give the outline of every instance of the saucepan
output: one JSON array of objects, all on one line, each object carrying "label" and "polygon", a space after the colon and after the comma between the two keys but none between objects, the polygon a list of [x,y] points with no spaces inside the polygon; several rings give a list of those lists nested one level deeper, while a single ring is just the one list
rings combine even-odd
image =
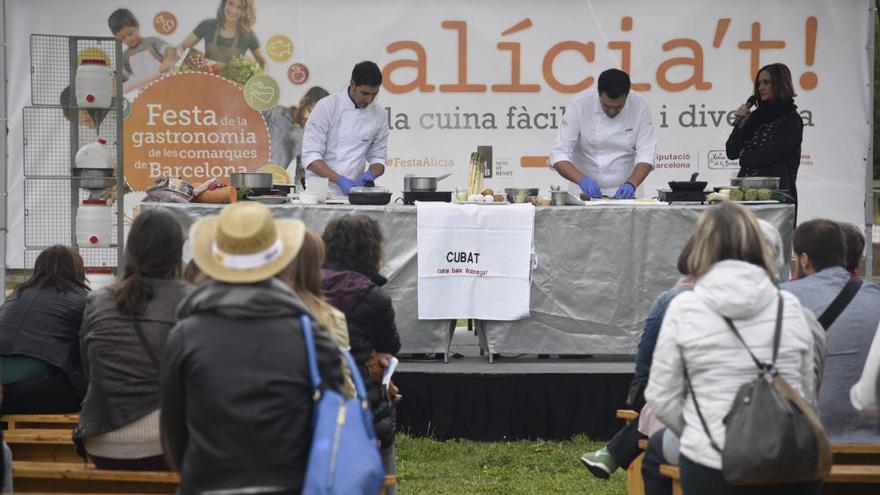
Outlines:
[{"label": "saucepan", "polygon": [[706,187],[708,183],[707,181],[696,181],[696,177],[700,174],[696,172],[691,175],[690,181],[669,181],[668,184],[671,190],[676,192],[683,191],[703,191]]},{"label": "saucepan", "polygon": [[270,190],[273,186],[273,173],[246,172],[232,173],[230,179],[231,185],[236,188],[242,188],[254,190]]},{"label": "saucepan", "polygon": [[433,192],[437,190],[437,182],[452,175],[451,172],[437,177],[424,177],[404,176],[404,191]]}]

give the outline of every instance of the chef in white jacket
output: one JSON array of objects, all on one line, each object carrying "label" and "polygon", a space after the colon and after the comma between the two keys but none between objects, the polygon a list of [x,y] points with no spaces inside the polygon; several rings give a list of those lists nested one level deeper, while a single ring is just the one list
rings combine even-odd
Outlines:
[{"label": "chef in white jacket", "polygon": [[630,79],[626,72],[616,69],[610,69],[600,73],[596,90],[587,90],[578,95],[567,107],[557,132],[557,139],[550,152],[550,165],[563,177],[572,182],[570,191],[576,195],[582,192],[591,197],[611,196],[616,199],[631,199],[635,197],[636,190],[653,169],[656,144],[656,136],[650,109],[645,97],[630,91]]},{"label": "chef in white jacket", "polygon": [[388,128],[386,115],[383,109],[374,103],[382,82],[381,70],[374,62],[365,61],[355,65],[349,85],[345,90],[320,100],[310,115],[305,127],[302,152],[302,162],[306,168],[306,188],[310,177],[326,177],[331,182],[330,191],[334,196],[347,195],[352,187],[374,180],[384,173],[387,153]]}]

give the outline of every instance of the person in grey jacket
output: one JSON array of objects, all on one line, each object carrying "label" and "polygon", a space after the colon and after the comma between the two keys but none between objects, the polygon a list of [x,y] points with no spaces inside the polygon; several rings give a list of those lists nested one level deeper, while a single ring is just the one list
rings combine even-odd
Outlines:
[{"label": "person in grey jacket", "polygon": [[[672,301],[662,325],[655,349],[645,397],[657,417],[680,437],[680,468],[681,484],[685,493],[714,495],[754,493],[795,494],[817,493],[822,483],[794,483],[769,486],[757,485],[732,487],[724,480],[720,453],[711,446],[710,437],[723,449],[726,427],[723,421],[740,387],[755,378],[757,370],[746,349],[726,323],[725,318],[731,319],[751,351],[761,360],[770,362],[778,304],[783,303],[782,333],[776,365],[779,375],[804,397],[809,397],[814,387],[813,337],[805,319],[803,309],[795,297],[777,288],[769,259],[770,254],[753,213],[741,205],[727,201],[708,209],[698,220],[693,251],[688,258],[689,271],[697,278],[693,291],[682,293]],[[707,433],[696,413],[695,396],[709,429]],[[694,393],[689,393],[685,378],[686,367]]]},{"label": "person in grey jacket", "polygon": [[90,377],[90,385],[84,401],[79,423],[74,433],[78,446],[83,447],[97,467],[104,469],[143,470],[167,470],[159,437],[159,359],[168,333],[176,321],[175,308],[188,291],[188,285],[180,280],[183,231],[169,211],[158,208],[142,212],[133,223],[126,243],[123,278],[115,284],[90,293],[83,320],[81,335],[84,358]]},{"label": "person in grey jacket", "polygon": [[[190,238],[194,261],[209,279],[201,285],[179,306],[179,322],[170,333],[162,360],[161,385],[161,418],[162,440],[170,464],[181,473],[179,493],[196,493],[213,491],[217,493],[298,494],[301,490],[312,439],[313,394],[300,318],[309,314],[304,304],[278,276],[294,259],[302,244],[305,228],[299,220],[273,220],[268,208],[256,202],[241,202],[225,207],[218,216],[203,218],[191,227]],[[319,371],[324,386],[338,391],[342,384],[340,353],[335,342],[315,325],[314,337]]]},{"label": "person in grey jacket", "polygon": [[[827,330],[827,357],[818,402],[819,415],[832,443],[880,443],[880,436],[875,425],[865,420],[854,408],[849,399],[849,391],[858,380],[865,365],[868,353],[880,322],[880,286],[864,280],[856,295]],[[816,219],[801,224],[796,230],[793,237],[794,250],[797,257],[798,280],[784,284],[783,288],[797,296],[801,303],[820,317],[852,277],[846,268],[847,245],[845,235],[839,224],[830,220]]]},{"label": "person in grey jacket", "polygon": [[78,334],[88,291],[82,259],[71,247],[56,245],[43,250],[37,257],[31,277],[18,286],[0,308],[0,353],[2,357],[2,382],[5,389],[5,399],[2,406],[3,414],[69,413],[79,411],[81,401],[86,392],[87,382],[81,366]]}]

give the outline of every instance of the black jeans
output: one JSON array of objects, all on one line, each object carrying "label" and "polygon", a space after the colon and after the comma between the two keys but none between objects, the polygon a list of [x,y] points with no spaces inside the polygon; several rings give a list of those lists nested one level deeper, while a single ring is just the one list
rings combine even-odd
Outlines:
[{"label": "black jeans", "polygon": [[822,481],[793,483],[773,485],[762,485],[736,486],[728,484],[724,479],[721,471],[710,468],[694,462],[683,455],[680,455],[680,481],[683,492],[687,495],[805,495],[819,494],[822,485]]},{"label": "black jeans", "polygon": [[51,370],[38,376],[7,384],[3,386],[3,395],[2,414],[46,414],[75,413],[80,411],[82,398],[77,396],[64,373],[55,367]]},{"label": "black jeans", "polygon": [[659,469],[660,465],[669,463],[663,454],[663,437],[667,428],[663,428],[650,437],[642,463],[642,475],[645,491],[645,495],[672,495],[672,480],[660,474]]},{"label": "black jeans", "polygon": [[622,468],[626,469],[632,461],[636,459],[641,452],[638,446],[638,441],[647,437],[638,431],[638,419],[636,419],[617,432],[607,444],[606,447],[617,465]]},{"label": "black jeans", "polygon": [[107,458],[98,456],[88,455],[98,469],[111,470],[140,471],[171,471],[162,455],[142,458],[124,459]]}]

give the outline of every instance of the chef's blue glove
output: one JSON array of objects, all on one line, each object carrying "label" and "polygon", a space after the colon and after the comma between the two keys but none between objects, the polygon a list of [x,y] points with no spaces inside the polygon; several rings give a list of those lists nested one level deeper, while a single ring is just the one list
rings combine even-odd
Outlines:
[{"label": "chef's blue glove", "polygon": [[615,199],[633,199],[635,195],[635,187],[630,182],[626,182],[620,186],[613,197]]},{"label": "chef's blue glove", "polygon": [[593,198],[601,198],[602,195],[601,190],[596,182],[589,177],[585,175],[578,183],[583,193]]},{"label": "chef's blue glove", "polygon": [[376,178],[373,173],[369,170],[366,170],[361,176],[358,181],[358,185],[360,186],[364,186],[366,182],[370,181],[374,182]]},{"label": "chef's blue glove", "polygon": [[348,195],[351,188],[357,186],[356,182],[344,176],[340,175],[338,179],[334,182],[342,189],[343,195]]}]

